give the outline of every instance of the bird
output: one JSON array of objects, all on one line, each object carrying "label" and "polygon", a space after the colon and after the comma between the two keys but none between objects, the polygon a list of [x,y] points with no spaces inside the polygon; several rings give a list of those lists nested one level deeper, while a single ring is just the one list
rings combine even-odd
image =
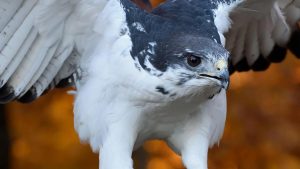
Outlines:
[{"label": "bird", "polygon": [[0,0],[0,102],[5,103],[15,100],[26,103],[34,100],[56,87],[76,86],[76,90],[71,92],[75,95],[74,108],[74,127],[82,141],[89,143],[94,152],[99,152],[99,169],[133,169],[131,154],[147,140],[156,139],[164,140],[174,151],[180,155],[186,168],[191,169],[207,169],[207,157],[208,149],[219,142],[224,129],[227,103],[226,96],[230,75],[236,71],[262,71],[267,69],[271,63],[282,62],[288,49],[300,58],[300,29],[298,23],[300,19],[300,0],[167,0],[155,8],[151,7],[150,1],[144,0],[139,2],[145,5],[146,10],[129,0]]}]

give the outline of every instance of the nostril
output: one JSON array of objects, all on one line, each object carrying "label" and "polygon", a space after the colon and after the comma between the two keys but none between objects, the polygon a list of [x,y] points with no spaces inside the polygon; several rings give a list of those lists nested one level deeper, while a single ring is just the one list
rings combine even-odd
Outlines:
[{"label": "nostril", "polygon": [[218,71],[222,71],[226,69],[228,64],[226,63],[228,62],[223,59],[220,60],[219,59],[215,65],[215,69]]}]

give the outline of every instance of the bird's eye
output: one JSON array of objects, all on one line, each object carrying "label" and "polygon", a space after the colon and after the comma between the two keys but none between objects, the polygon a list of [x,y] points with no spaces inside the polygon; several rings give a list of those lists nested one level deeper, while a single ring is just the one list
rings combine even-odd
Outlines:
[{"label": "bird's eye", "polygon": [[201,58],[191,54],[190,54],[186,57],[188,65],[192,67],[195,67],[199,65],[199,63],[200,65],[202,61]]}]

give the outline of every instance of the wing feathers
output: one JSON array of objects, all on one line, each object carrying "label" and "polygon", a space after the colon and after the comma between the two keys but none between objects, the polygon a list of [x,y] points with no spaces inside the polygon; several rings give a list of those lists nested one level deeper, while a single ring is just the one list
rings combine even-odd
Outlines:
[{"label": "wing feathers", "polygon": [[244,46],[246,38],[247,28],[243,29],[239,29],[237,34],[239,35],[235,37],[238,39],[235,41],[235,45],[233,49],[232,54],[234,56],[232,62],[233,60],[233,64],[237,64],[238,62],[242,60],[242,57],[244,53]]},{"label": "wing feathers", "polygon": [[[0,39],[0,41],[3,44],[0,44],[0,50],[2,46],[2,50],[0,54],[0,57],[3,58],[0,63],[0,72],[3,72],[4,70],[15,56],[18,51],[18,50],[22,48],[23,43],[27,37],[29,33],[33,27],[33,23],[34,15],[37,13],[33,12],[24,20],[24,21],[16,31],[17,32],[10,32],[10,33],[3,31],[3,36],[4,34],[2,41]],[[20,24],[14,24],[14,26],[18,26]],[[10,34],[12,35],[10,38],[8,34]]]},{"label": "wing feathers", "polygon": [[17,96],[21,93],[26,86],[34,75],[36,71],[37,71],[43,60],[49,47],[48,45],[43,46],[45,45],[42,43],[45,43],[41,37],[39,37],[35,42],[30,50],[27,54],[22,62],[7,83],[7,85],[14,88],[14,94]]},{"label": "wing feathers", "polygon": [[[22,24],[25,18],[29,13],[32,9],[34,5],[33,1],[26,1],[22,7],[18,10],[16,14],[0,33],[0,49],[1,53],[0,72],[4,72],[3,71],[7,66],[11,60],[16,49],[19,49],[20,45],[30,30],[31,29],[33,20],[34,12],[25,21],[29,23],[24,24],[24,27],[20,27]],[[14,38],[13,35],[17,35]],[[21,38],[20,40],[17,38]],[[29,21],[31,20],[32,22]]]},{"label": "wing feathers", "polygon": [[49,85],[53,80],[58,73],[60,69],[64,63],[66,59],[70,54],[73,48],[73,46],[68,46],[62,51],[57,52],[50,62],[46,69],[38,80],[33,86],[33,88],[35,88],[36,93],[36,97],[37,97],[41,96],[44,91]]},{"label": "wing feathers", "polygon": [[[17,96],[23,92],[24,92],[26,86],[28,86],[27,91],[30,87],[27,85],[30,85],[30,81],[33,80],[31,86],[37,80],[42,73],[43,72],[39,72],[39,68],[43,71],[49,62],[57,48],[57,45],[59,42],[57,37],[62,37],[63,25],[60,25],[60,27],[57,27],[53,32],[50,37],[43,37],[43,35],[39,35],[39,37],[29,52],[26,57],[12,77],[8,82],[8,86],[13,86],[15,89],[15,95]],[[47,55],[50,54],[52,55]]]},{"label": "wing feathers", "polygon": [[44,59],[43,60],[41,64],[34,75],[31,79],[30,81],[22,91],[22,93],[20,93],[21,96],[27,92],[35,83],[40,77],[45,70],[47,66],[52,58],[55,52],[56,51],[59,44],[58,42],[56,43],[52,46],[49,49],[46,54]]},{"label": "wing feathers", "polygon": [[249,65],[253,65],[255,61],[256,61],[259,56],[259,49],[258,33],[258,26],[255,22],[250,24],[246,37],[245,43],[245,46],[248,46],[243,48],[245,48],[245,55],[247,59],[247,61]]},{"label": "wing feathers", "polygon": [[[232,64],[235,69],[239,71],[246,71],[250,68],[258,71],[267,69],[271,62],[279,62],[284,59],[288,47],[294,53],[299,56],[300,54],[300,32],[299,28],[296,23],[300,21],[300,0],[287,1],[283,0],[270,0],[266,1],[256,0],[244,0],[236,7],[231,11],[230,16],[232,23],[231,27],[228,32],[224,32],[227,41],[225,47],[232,53]],[[229,6],[239,0],[235,0],[228,4]],[[217,28],[221,30],[223,28]]]},{"label": "wing feathers", "polygon": [[272,32],[272,36],[274,40],[278,45],[283,47],[286,46],[287,42],[288,42],[291,35],[290,27],[289,26],[286,22],[285,18],[282,13],[280,9],[279,8],[277,3],[274,4],[274,8],[272,11],[273,17],[275,21],[275,24]]},{"label": "wing feathers", "polygon": [[268,56],[270,52],[271,52],[275,45],[275,43],[273,39],[272,40],[272,35],[270,31],[268,31],[273,29],[273,24],[271,18],[272,17],[267,17],[262,20],[258,21],[259,22],[258,24],[259,28],[258,35],[260,48],[259,48],[262,55],[264,56]]},{"label": "wing feathers", "polygon": [[1,29],[0,38],[0,49],[2,50],[5,45],[13,35],[15,32],[23,22],[24,20],[31,11],[34,6],[36,2],[32,0],[29,1],[25,1],[23,5],[22,6],[10,20],[7,25],[6,24],[2,31]]},{"label": "wing feathers", "polygon": [[[0,102],[7,102],[16,98],[28,100],[29,95],[31,100],[39,96],[43,93],[54,79],[61,79],[56,77],[59,71],[63,74],[71,74],[74,72],[62,72],[62,68],[66,60],[70,55],[74,47],[74,34],[79,33],[83,36],[77,27],[74,21],[69,21],[69,16],[71,15],[79,1],[80,0],[49,0],[45,1],[41,0],[13,0],[9,1],[5,0],[0,0],[0,88]],[[79,23],[73,15],[73,20]],[[106,3],[102,2],[103,6]],[[56,85],[59,82],[55,81]],[[77,60],[71,62],[77,62]]]},{"label": "wing feathers", "polygon": [[4,30],[3,29],[11,19],[14,15],[16,12],[20,7],[23,2],[23,0],[10,0],[8,1],[0,1],[0,30]]},{"label": "wing feathers", "polygon": [[22,45],[22,48],[19,48],[18,53],[16,54],[11,62],[3,73],[0,77],[0,89],[4,85],[15,71],[22,61],[26,54],[29,50],[33,43],[36,39],[38,35],[38,33],[37,29],[33,28],[32,28],[28,36]]}]

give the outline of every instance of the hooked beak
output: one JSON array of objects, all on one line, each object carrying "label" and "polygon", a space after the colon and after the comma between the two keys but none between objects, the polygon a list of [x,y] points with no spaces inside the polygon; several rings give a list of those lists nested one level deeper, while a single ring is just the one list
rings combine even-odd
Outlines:
[{"label": "hooked beak", "polygon": [[210,79],[217,80],[223,88],[227,90],[229,86],[229,74],[227,61],[223,60],[220,60],[216,63],[215,68],[217,70],[213,71],[216,73],[205,73],[199,74],[199,77],[209,78]]},{"label": "hooked beak", "polygon": [[227,90],[229,86],[229,73],[227,72],[228,73],[223,73],[219,75],[203,74],[199,74],[199,77],[202,77],[211,79],[219,81],[222,87],[222,88]]}]

